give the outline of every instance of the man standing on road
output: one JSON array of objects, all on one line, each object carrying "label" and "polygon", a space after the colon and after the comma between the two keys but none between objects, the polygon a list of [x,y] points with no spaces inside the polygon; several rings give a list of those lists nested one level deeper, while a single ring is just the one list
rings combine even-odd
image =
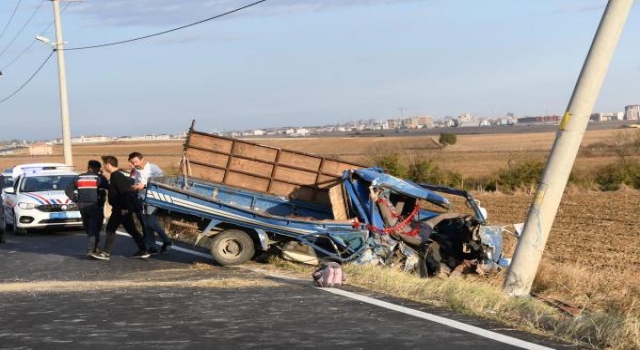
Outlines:
[{"label": "man standing on road", "polygon": [[[145,242],[149,248],[150,254],[158,254],[155,242],[155,233],[157,232],[159,237],[163,243],[159,253],[164,253],[170,249],[172,242],[158,220],[156,207],[145,205],[144,210],[144,230]],[[143,201],[148,180],[152,177],[162,176],[163,172],[160,167],[147,161],[141,153],[137,152],[133,152],[129,154],[128,160],[140,174],[140,183],[132,185],[132,189],[138,192],[140,200]]]},{"label": "man standing on road", "polygon": [[98,248],[100,237],[100,233],[104,220],[104,207],[108,185],[106,178],[100,174],[101,165],[99,161],[95,160],[89,160],[87,168],[87,172],[80,174],[76,180],[68,186],[65,190],[66,195],[78,205],[81,215],[83,226],[87,235],[87,257],[102,260],[109,260],[109,257],[101,252]]},{"label": "man standing on road", "polygon": [[[0,227],[0,244],[3,243],[5,243],[4,235],[5,227]],[[5,186],[5,180],[4,175],[0,174],[0,192]],[[0,210],[0,215],[4,215],[3,209],[1,207]],[[0,207],[1,205],[1,198],[0,200]],[[3,217],[2,220],[4,219]]]},{"label": "man standing on road", "polygon": [[[132,203],[132,209],[135,216],[138,220],[142,229],[143,237],[146,231],[145,226],[145,220],[143,214],[143,208],[144,206],[143,199],[137,189],[142,182],[142,176],[141,172],[137,170],[133,164],[129,160],[130,170],[129,176],[129,181],[131,185],[130,192],[130,199]],[[155,245],[151,245],[147,244],[148,249],[154,248]]]},{"label": "man standing on road", "polygon": [[109,203],[112,207],[112,212],[107,223],[106,230],[106,241],[103,250],[108,256],[111,253],[116,236],[116,229],[122,224],[127,232],[131,235],[138,247],[138,251],[132,257],[139,258],[147,259],[150,255],[146,249],[143,237],[136,227],[133,218],[133,212],[131,207],[129,174],[119,169],[117,157],[112,156],[103,156],[104,169],[110,174],[108,197]]}]

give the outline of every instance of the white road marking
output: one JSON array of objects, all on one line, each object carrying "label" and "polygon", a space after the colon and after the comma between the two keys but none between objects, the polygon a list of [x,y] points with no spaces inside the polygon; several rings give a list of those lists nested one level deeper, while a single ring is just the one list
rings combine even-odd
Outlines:
[{"label": "white road marking", "polygon": [[[172,245],[170,249],[170,250],[174,250],[182,252],[200,257],[208,259],[212,261],[214,261],[211,255],[199,252],[184,248],[176,246],[177,245]],[[116,231],[117,234],[122,236],[131,237],[128,233],[120,231]],[[163,242],[158,241],[154,242],[158,245],[161,245]]]},{"label": "white road marking", "polygon": [[539,350],[552,348],[547,347],[525,341],[481,328],[469,325],[453,320],[406,307],[361,295],[335,288],[320,288],[326,291],[335,294],[351,298],[363,302],[406,314],[434,322],[473,334],[517,347],[528,349],[534,349]]},{"label": "white road marking", "polygon": [[[450,319],[421,311],[398,305],[336,288],[317,288],[324,291],[366,303],[423,319],[486,338],[517,347],[525,349],[539,350],[554,349],[498,333]],[[276,278],[297,281],[306,281],[301,279],[293,277],[275,274],[268,271],[256,268],[242,268],[246,269]],[[206,258],[212,261],[214,260],[210,255],[180,247],[172,246],[171,250],[175,250],[200,257]],[[131,236],[126,233],[119,231],[117,233],[124,236]],[[156,244],[163,243],[157,241]]]}]

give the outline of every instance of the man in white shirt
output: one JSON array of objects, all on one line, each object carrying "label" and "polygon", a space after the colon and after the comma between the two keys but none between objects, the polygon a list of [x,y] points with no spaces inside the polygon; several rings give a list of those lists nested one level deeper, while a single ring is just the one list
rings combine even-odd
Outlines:
[{"label": "man in white shirt", "polygon": [[[143,217],[144,219],[144,237],[149,253],[154,254],[163,253],[169,250],[172,244],[171,240],[159,222],[156,214],[157,208],[151,206],[145,205]],[[144,200],[147,183],[150,178],[164,175],[162,169],[156,165],[147,161],[141,153],[137,152],[133,152],[129,154],[128,160],[140,174],[140,183],[132,185],[132,190],[138,191],[139,196]],[[155,237],[156,232],[163,243],[159,253],[156,247]]]}]

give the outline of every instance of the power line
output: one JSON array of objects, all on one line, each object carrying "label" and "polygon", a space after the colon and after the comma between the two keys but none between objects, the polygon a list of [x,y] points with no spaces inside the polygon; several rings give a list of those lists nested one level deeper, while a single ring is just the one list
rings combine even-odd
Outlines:
[{"label": "power line", "polygon": [[13,38],[5,47],[1,52],[0,50],[0,57],[5,53],[10,46],[14,43],[17,38],[31,21],[35,15],[41,7],[44,4],[45,0],[42,0],[25,23],[18,32]]},{"label": "power line", "polygon": [[90,49],[117,45],[145,39],[166,34],[172,32],[187,28],[229,15],[234,13],[259,4],[268,0],[261,0],[218,15],[211,17],[195,22],[182,26],[168,30],[135,38],[114,42],[110,43],[88,46],[72,48],[63,48],[67,51],[78,50]]},{"label": "power line", "polygon": [[[35,40],[32,40],[30,44],[19,54],[12,60],[7,64],[0,69],[0,71],[3,71],[14,63],[28,51],[35,44]],[[38,34],[40,35],[44,35],[50,28],[54,23],[52,20],[47,27]],[[63,14],[66,10],[71,4],[71,2],[67,3],[66,3],[64,9],[63,7],[62,12]],[[43,0],[43,2],[45,1],[47,0]]]},{"label": "power line", "polygon": [[55,51],[53,49],[49,54],[45,60],[37,69],[26,82],[21,85],[18,89],[4,99],[0,100],[0,104],[10,99],[18,93],[31,82],[32,79],[36,76],[49,60]]},{"label": "power line", "polygon": [[9,20],[5,26],[1,34],[0,35],[0,39],[3,37],[7,29],[11,23],[19,7],[22,0],[19,0],[15,7],[13,12]]},{"label": "power line", "polygon": [[[66,48],[63,50],[78,50],[96,48],[115,45],[122,44],[145,39],[165,34],[200,24],[238,12],[245,9],[259,4],[268,0],[261,0],[215,16],[214,16],[195,22],[183,26],[160,32],[136,38],[110,43],[97,45],[74,48]],[[50,54],[25,83],[24,83],[15,91],[4,99],[0,100],[0,104],[10,99],[18,93],[32,81],[49,60],[55,51],[53,49]],[[31,47],[30,45],[19,57]],[[17,59],[16,57],[9,65]],[[46,30],[48,30],[48,26]]]}]

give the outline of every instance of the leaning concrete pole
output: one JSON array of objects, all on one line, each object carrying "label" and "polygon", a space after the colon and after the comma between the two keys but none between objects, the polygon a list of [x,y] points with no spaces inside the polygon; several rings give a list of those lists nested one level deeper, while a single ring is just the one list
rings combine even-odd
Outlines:
[{"label": "leaning concrete pole", "polygon": [[633,3],[633,0],[609,0],[565,114],[562,120],[542,178],[530,207],[522,235],[519,240],[515,253],[504,284],[504,291],[513,296],[528,296],[538,269],[546,243],[581,142],[616,46]]}]

